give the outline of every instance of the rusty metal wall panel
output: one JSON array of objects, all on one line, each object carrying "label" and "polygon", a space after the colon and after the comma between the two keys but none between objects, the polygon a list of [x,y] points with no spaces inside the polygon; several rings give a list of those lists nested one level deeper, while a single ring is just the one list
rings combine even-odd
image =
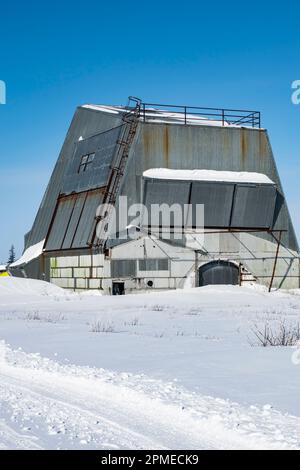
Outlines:
[{"label": "rusty metal wall panel", "polygon": [[[190,187],[191,183],[188,181],[176,181],[145,178],[144,181],[145,186],[144,189],[144,202],[148,212],[148,218],[149,226],[151,223],[151,205],[156,204],[160,205],[163,204],[170,206],[177,204],[181,206],[182,215],[184,216],[184,207],[189,201]],[[143,225],[146,225],[146,219],[143,220]],[[171,222],[173,222],[173,216],[171,213]],[[182,217],[182,221],[185,223],[184,217]]]},{"label": "rusty metal wall panel", "polygon": [[[62,194],[69,194],[73,192],[80,192],[102,187],[106,185],[116,147],[116,143],[120,135],[121,127],[116,128],[111,130],[78,142],[76,144],[76,148],[72,159],[67,167],[61,190]],[[94,153],[95,156],[92,162],[84,172],[78,172],[82,157]]]},{"label": "rusty metal wall panel", "polygon": [[59,201],[54,220],[46,243],[45,250],[57,250],[61,249],[65,235],[73,209],[75,202],[75,198],[70,198],[68,199],[63,199]]},{"label": "rusty metal wall panel", "polygon": [[120,115],[108,113],[81,107],[78,107],[73,118],[62,148],[39,208],[32,227],[26,238],[25,249],[40,241],[46,237],[56,205],[58,196],[61,192],[63,179],[67,168],[74,155],[75,146],[81,136],[84,139],[93,134],[105,131],[114,127],[118,126],[122,123]]},{"label": "rusty metal wall panel", "polygon": [[[165,203],[171,206],[173,204],[179,204],[182,209],[182,215],[184,212],[184,204],[192,204],[194,208],[198,204],[204,204],[204,222],[206,227],[228,227],[230,224],[230,216],[231,212],[234,188],[234,183],[197,182],[174,180],[168,180],[144,178],[144,199],[147,209],[149,217],[149,225],[151,222],[150,216],[152,204],[161,204]],[[189,211],[188,220],[184,219],[184,225],[192,226],[196,227],[196,211]],[[145,225],[145,218],[142,223]]]},{"label": "rusty metal wall panel", "polygon": [[[142,125],[138,134],[136,143],[131,152],[131,161],[121,193],[130,195],[130,203],[142,201],[141,182],[143,171],[153,168],[196,169],[260,172],[265,174],[276,183],[279,192],[283,193],[267,131],[263,129],[251,129],[228,127],[176,125],[159,123],[153,124],[147,123]],[[291,249],[298,251],[298,245],[286,202],[281,207],[276,220],[275,228],[282,228],[288,230],[283,235],[283,242]],[[270,235],[262,233],[258,237],[271,240]]]},{"label": "rusty metal wall panel", "polygon": [[[230,227],[241,228],[271,228],[273,222],[276,197],[276,187],[273,185],[262,185],[235,183],[231,182],[197,181],[190,182],[186,181],[174,180],[152,179],[144,178],[144,198],[148,212],[150,215],[152,204],[162,205],[164,203],[171,205],[175,203],[184,204],[191,204],[188,220],[186,222],[187,226],[197,227],[196,212],[196,204],[204,205],[204,227],[211,228],[226,228]],[[166,220],[164,225],[172,226],[173,218]],[[149,216],[149,224],[152,222]],[[142,223],[145,225],[145,218]],[[191,184],[191,192],[189,189]]]},{"label": "rusty metal wall panel", "polygon": [[[192,182],[192,190],[190,203],[194,206],[197,204],[204,204],[204,227],[230,227],[230,218],[233,200],[234,187],[234,183],[202,182]],[[193,211],[193,217],[189,220],[189,224],[195,227],[196,226],[195,211]]]},{"label": "rusty metal wall panel", "polygon": [[97,209],[101,203],[103,199],[103,195],[99,192],[93,191],[87,195],[81,215],[80,220],[78,224],[75,236],[72,244],[72,248],[81,248],[88,247],[88,243],[89,239],[96,215]]},{"label": "rusty metal wall panel", "polygon": [[46,245],[46,251],[76,248],[87,248],[89,239],[95,218],[98,205],[102,202],[103,195],[97,191],[92,191],[70,196],[63,198],[59,201],[56,213],[51,228]]},{"label": "rusty metal wall panel", "polygon": [[271,185],[252,185],[240,184],[236,186],[233,210],[231,225],[232,227],[247,228],[251,227],[256,228],[268,228],[272,227],[276,197],[276,188]]},{"label": "rusty metal wall panel", "polygon": [[72,242],[75,236],[76,231],[83,208],[85,201],[87,193],[82,193],[78,195],[77,195],[73,209],[73,211],[65,234],[63,243],[62,248],[65,249],[70,249],[72,246]]}]

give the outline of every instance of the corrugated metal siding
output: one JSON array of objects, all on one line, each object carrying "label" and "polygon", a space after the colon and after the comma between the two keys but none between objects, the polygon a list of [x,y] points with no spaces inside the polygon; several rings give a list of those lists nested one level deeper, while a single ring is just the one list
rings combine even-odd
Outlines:
[{"label": "corrugated metal siding", "polygon": [[[120,133],[121,127],[116,128],[111,130],[78,142],[76,144],[76,148],[72,159],[66,170],[66,173],[62,185],[61,193],[65,194],[69,194],[73,192],[80,192],[105,186],[107,182],[111,165],[116,147],[116,143]],[[83,156],[93,153],[96,153],[93,161],[84,172],[78,173],[78,170]]]},{"label": "corrugated metal siding", "polygon": [[[151,204],[156,204],[160,205],[164,203],[171,205],[177,203],[183,206],[183,204],[191,204],[193,208],[186,222],[188,226],[197,226],[195,206],[198,204],[204,204],[204,226],[222,228],[230,227],[241,228],[271,228],[273,223],[276,195],[276,189],[274,185],[260,184],[261,185],[248,184],[199,181],[189,182],[144,178],[144,196],[148,212],[150,215],[151,208]],[[166,220],[162,226],[168,225],[169,220]],[[152,222],[149,216],[149,223]]]},{"label": "corrugated metal siding", "polygon": [[[189,203],[189,198],[191,182],[174,181],[154,180],[146,178],[144,181],[145,183],[144,196],[145,194],[145,205],[147,209],[148,215],[148,225],[154,224],[157,225],[155,219],[151,221],[151,205],[154,204],[159,204],[157,205],[166,204],[172,206],[173,204],[177,204],[181,206],[182,214],[184,214],[184,205]],[[144,219],[143,223],[145,226],[146,219]],[[172,219],[173,215],[170,214]],[[178,225],[182,225],[181,223]]]},{"label": "corrugated metal siding", "polygon": [[190,183],[181,181],[159,180],[145,179],[146,190],[146,205],[148,204],[148,200],[152,204],[161,204],[163,200],[163,202],[169,205],[175,204],[176,203],[181,205],[188,204],[189,199]]},{"label": "corrugated metal siding", "polygon": [[[41,278],[45,280],[48,280],[47,274],[44,278],[42,271],[41,270],[41,259],[39,258],[35,258],[28,263],[24,266],[19,267],[9,268],[9,270],[12,276],[17,277],[22,277],[20,278],[26,277],[36,279]],[[26,275],[24,274],[26,271]]]},{"label": "corrugated metal siding", "polygon": [[102,203],[102,193],[98,191],[92,191],[66,197],[60,199],[46,244],[45,251],[65,249],[78,248],[87,248],[91,232],[94,222],[98,205]]},{"label": "corrugated metal siding", "polygon": [[76,144],[81,136],[84,139],[93,134],[105,131],[114,127],[118,126],[122,123],[120,115],[112,114],[80,107],[76,111],[65,139],[63,146],[47,187],[31,230],[26,237],[25,249],[45,238],[47,234],[53,215],[56,206],[57,200],[62,188],[62,183],[66,169],[73,157]]},{"label": "corrugated metal siding", "polygon": [[135,277],[136,277],[136,260],[132,260],[128,259],[130,260],[111,260],[111,277],[114,278]]},{"label": "corrugated metal siding", "polygon": [[[136,143],[131,152],[131,164],[128,168],[127,176],[122,188],[122,194],[130,194],[130,203],[142,201],[141,186],[140,181],[144,170],[152,168],[192,169],[196,168],[203,169],[239,171],[251,171],[263,173],[275,182],[280,193],[283,193],[268,135],[266,130],[226,127],[202,126],[189,126],[166,124],[147,124],[141,126]],[[276,221],[275,228],[288,230],[283,235],[283,242],[291,249],[298,251],[298,245],[286,202],[281,207]],[[257,237],[271,239],[270,235],[262,233]]]},{"label": "corrugated metal siding", "polygon": [[[206,227],[230,227],[230,218],[234,188],[234,184],[218,183],[193,182],[190,202],[192,205],[199,204],[204,204],[204,223]],[[194,226],[196,226],[195,215],[194,213],[190,223]]]},{"label": "corrugated metal siding", "polygon": [[168,259],[151,259],[147,259],[139,260],[139,270],[142,271],[153,271],[168,270],[169,268]]},{"label": "corrugated metal siding", "polygon": [[92,191],[94,192],[88,193],[79,222],[74,239],[72,244],[72,248],[78,248],[87,247],[90,240],[91,231],[93,227],[96,214],[98,207],[101,203],[103,199],[103,195],[97,191]]},{"label": "corrugated metal siding", "polygon": [[266,185],[253,186],[241,185],[237,185],[235,195],[231,226],[234,227],[247,228],[251,227],[260,228],[271,228],[273,221],[276,197],[276,191],[275,187]]},{"label": "corrugated metal siding", "polygon": [[78,195],[77,195],[70,220],[69,221],[68,227],[65,234],[63,243],[62,248],[65,249],[70,249],[72,246],[73,239],[81,216],[84,204],[86,199],[87,193],[82,193]]},{"label": "corrugated metal siding", "polygon": [[65,235],[73,209],[75,202],[75,198],[69,199],[64,199],[59,202],[56,212],[54,221],[52,225],[50,233],[47,240],[46,246],[46,250],[56,250],[61,249]]}]

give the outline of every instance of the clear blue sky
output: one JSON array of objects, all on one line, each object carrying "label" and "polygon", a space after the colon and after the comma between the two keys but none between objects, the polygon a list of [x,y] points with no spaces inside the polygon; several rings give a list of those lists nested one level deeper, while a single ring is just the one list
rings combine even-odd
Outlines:
[{"label": "clear blue sky", "polygon": [[280,7],[273,2],[245,2],[155,1],[73,1],[17,2],[12,0],[1,4],[0,51],[0,79],[5,81],[7,86],[7,105],[0,105],[0,163],[1,187],[0,210],[1,217],[0,246],[0,261],[6,261],[10,244],[14,242],[19,256],[23,248],[23,235],[31,226],[72,116],[77,105],[87,103],[125,104],[128,95],[133,94],[149,101],[208,106],[255,109],[262,110],[263,125],[268,128],[286,195],[298,235],[300,231],[299,198],[300,188],[299,141],[300,107],[291,104],[291,82],[300,78],[300,37],[299,33],[300,5],[288,3]]}]

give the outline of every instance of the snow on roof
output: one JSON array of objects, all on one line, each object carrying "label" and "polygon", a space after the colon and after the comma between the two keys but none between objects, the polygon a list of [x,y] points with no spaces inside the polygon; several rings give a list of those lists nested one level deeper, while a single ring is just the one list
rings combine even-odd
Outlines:
[{"label": "snow on roof", "polygon": [[[211,119],[206,116],[202,116],[197,114],[186,114],[186,116],[181,112],[170,112],[170,111],[153,108],[146,108],[144,116],[144,109],[139,119],[143,121],[145,116],[147,119],[147,123],[159,123],[180,124],[185,124],[199,126],[199,125],[223,127],[248,127],[247,123],[235,124],[220,120]],[[121,106],[96,105],[94,104],[86,104],[81,106],[81,107],[113,114],[118,114],[128,112],[128,108]]]},{"label": "snow on roof", "polygon": [[91,109],[101,111],[113,114],[118,114],[121,112],[125,112],[126,110],[124,107],[120,106],[114,106],[98,105],[90,104],[87,104],[80,106],[84,108]]},{"label": "snow on roof", "polygon": [[262,173],[248,172],[221,171],[213,170],[196,169],[192,170],[178,170],[162,168],[155,168],[144,171],[143,176],[147,178],[161,179],[178,180],[201,181],[237,182],[271,184],[275,184],[269,177]]},{"label": "snow on roof", "polygon": [[0,263],[0,273],[2,271],[6,271],[7,266],[3,264],[2,266]]},{"label": "snow on roof", "polygon": [[45,239],[36,244],[31,246],[25,250],[25,251],[21,257],[16,261],[14,263],[10,264],[10,267],[15,267],[26,264],[27,263],[41,255],[43,250]]}]

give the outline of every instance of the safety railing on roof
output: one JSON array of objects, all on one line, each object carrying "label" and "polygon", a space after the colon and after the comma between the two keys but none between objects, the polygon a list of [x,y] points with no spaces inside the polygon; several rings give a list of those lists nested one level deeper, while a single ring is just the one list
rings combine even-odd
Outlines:
[{"label": "safety railing on roof", "polygon": [[261,114],[259,111],[247,110],[241,110],[229,109],[188,106],[184,106],[165,104],[149,103],[145,103],[135,97],[134,99],[140,103],[140,117],[145,122],[150,122],[163,120],[164,121],[180,122],[185,125],[196,124],[204,124],[211,125],[216,124],[222,126],[227,126],[231,125],[242,126],[257,128],[261,128]]}]

